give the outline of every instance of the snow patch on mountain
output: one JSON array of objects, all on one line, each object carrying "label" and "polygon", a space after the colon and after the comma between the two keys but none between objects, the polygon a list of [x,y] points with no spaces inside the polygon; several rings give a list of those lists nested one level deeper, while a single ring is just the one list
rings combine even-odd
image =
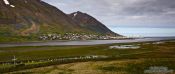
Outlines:
[{"label": "snow patch on mountain", "polygon": [[9,6],[14,8],[15,6],[10,4],[8,0],[3,0],[6,5],[11,5]]},{"label": "snow patch on mountain", "polygon": [[16,6],[13,5],[11,5],[9,6],[14,8]]},{"label": "snow patch on mountain", "polygon": [[10,5],[9,1],[7,0],[3,0],[6,5]]},{"label": "snow patch on mountain", "polygon": [[74,13],[74,17],[78,16],[77,15],[77,13]]}]

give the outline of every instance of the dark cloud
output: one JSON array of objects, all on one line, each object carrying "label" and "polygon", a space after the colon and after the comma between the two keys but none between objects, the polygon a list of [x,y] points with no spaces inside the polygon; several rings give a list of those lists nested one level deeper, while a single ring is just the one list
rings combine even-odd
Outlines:
[{"label": "dark cloud", "polygon": [[43,0],[51,4],[56,6],[60,9],[67,13],[75,12],[76,11],[80,11],[85,12],[93,16],[104,23],[108,26],[148,26],[158,26],[175,27],[175,20],[174,22],[175,16],[175,0]]},{"label": "dark cloud", "polygon": [[135,15],[139,14],[137,15],[160,15],[170,12],[175,12],[175,0],[141,0],[143,1],[136,2],[130,5],[128,5],[124,6],[122,13],[123,12],[127,12],[127,14]]}]

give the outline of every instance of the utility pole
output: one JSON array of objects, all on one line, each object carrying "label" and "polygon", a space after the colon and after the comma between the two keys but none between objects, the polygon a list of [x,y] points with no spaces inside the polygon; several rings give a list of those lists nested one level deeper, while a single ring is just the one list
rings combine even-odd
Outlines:
[{"label": "utility pole", "polygon": [[12,60],[14,64],[15,65],[16,65],[16,61],[17,59],[15,55],[14,58]]}]

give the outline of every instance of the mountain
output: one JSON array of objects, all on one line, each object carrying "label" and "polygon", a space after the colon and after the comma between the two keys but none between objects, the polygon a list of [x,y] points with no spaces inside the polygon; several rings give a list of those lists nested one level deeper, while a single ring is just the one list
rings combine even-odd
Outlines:
[{"label": "mountain", "polygon": [[73,19],[76,23],[80,24],[80,26],[87,29],[98,33],[101,34],[115,35],[119,35],[113,32],[103,24],[93,17],[85,13],[83,13],[79,11],[78,11],[70,14],[68,14],[69,17]]},{"label": "mountain", "polygon": [[102,24],[96,20],[96,19],[89,16],[85,15],[85,17],[82,16],[81,18],[88,18],[86,19],[88,20],[84,19],[84,22],[88,21],[87,23],[83,23],[83,21],[81,21],[79,22],[77,18],[77,20],[70,18],[71,15],[69,16],[57,8],[41,0],[0,0],[0,37],[4,37],[21,36],[31,36],[39,34],[50,33],[59,33],[74,32],[83,33],[81,32],[88,33],[93,33],[108,34],[115,35],[115,34]]},{"label": "mountain", "polygon": [[[2,24],[11,28],[10,30],[12,30],[9,32],[14,32],[21,35],[28,35],[33,33],[37,33],[54,32],[76,32],[83,31],[78,24],[74,22],[64,13],[60,10],[55,7],[48,4],[40,0],[0,0],[0,12],[1,24]],[[6,4],[5,1],[8,1],[9,3],[10,4]],[[8,18],[8,21],[5,21],[3,20],[7,20]],[[13,4],[13,8],[12,6]]]}]

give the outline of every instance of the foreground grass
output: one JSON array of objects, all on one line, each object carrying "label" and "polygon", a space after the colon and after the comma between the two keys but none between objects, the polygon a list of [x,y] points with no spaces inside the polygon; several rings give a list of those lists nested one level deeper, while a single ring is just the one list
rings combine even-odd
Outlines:
[{"label": "foreground grass", "polygon": [[[17,57],[18,61],[23,60],[30,60],[49,59],[53,59],[61,57],[81,56],[92,55],[99,55],[112,56],[116,58],[112,60],[118,60],[116,61],[108,61],[94,62],[74,63],[61,65],[55,66],[45,67],[34,69],[17,72],[17,74],[22,72],[27,73],[32,73],[39,74],[37,73],[45,74],[43,73],[56,74],[72,74],[70,73],[77,74],[91,74],[93,73],[100,74],[104,73],[109,74],[116,74],[116,73],[120,74],[124,73],[125,74],[131,73],[132,74],[143,74],[144,70],[151,66],[164,66],[174,70],[175,64],[174,62],[175,58],[175,42],[173,41],[168,41],[168,42],[161,44],[152,44],[152,42],[144,43],[125,43],[128,44],[138,45],[142,47],[138,49],[127,49],[123,50],[115,49],[109,49],[109,46],[116,45],[124,45],[122,44],[116,44],[104,45],[84,46],[49,46],[29,47],[12,47],[0,48],[0,60],[1,62],[6,61],[12,61],[12,59],[14,55]],[[27,65],[31,65],[35,64],[38,65],[42,64],[42,62],[35,62],[31,63],[27,63]],[[13,67],[13,64],[12,66],[6,65],[0,65],[0,68],[6,68]],[[73,69],[68,67],[72,67],[72,64],[74,68],[74,66],[78,65],[78,67]],[[116,63],[118,64],[111,64],[111,62]],[[81,65],[85,63],[85,66]],[[121,64],[124,67],[120,67]],[[63,66],[64,68],[59,68]],[[80,66],[80,69],[76,69],[79,68]],[[49,64],[46,62],[45,62],[45,63]],[[95,66],[92,65],[94,64]]]},{"label": "foreground grass", "polygon": [[144,74],[145,70],[149,70],[149,67],[166,67],[170,70],[175,70],[175,59],[162,59],[158,58],[156,59],[131,59],[111,61],[105,61],[89,62],[72,63],[69,64],[57,65],[46,67],[44,67],[32,69],[21,71],[16,72],[12,72],[12,74],[17,74],[21,73],[25,74],[29,73],[36,74]]}]

